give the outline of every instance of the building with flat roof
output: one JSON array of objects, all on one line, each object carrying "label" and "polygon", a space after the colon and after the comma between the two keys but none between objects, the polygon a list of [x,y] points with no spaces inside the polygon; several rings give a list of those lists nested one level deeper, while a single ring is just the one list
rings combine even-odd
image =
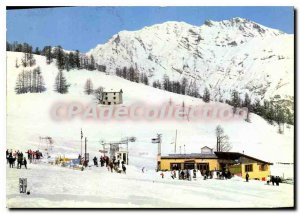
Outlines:
[{"label": "building with flat roof", "polygon": [[261,160],[241,153],[235,152],[213,152],[213,149],[206,146],[201,148],[201,153],[181,154],[171,154],[164,156],[159,157],[158,162],[158,166],[160,170],[164,170],[166,171],[171,170],[192,169],[196,169],[202,171],[230,171],[230,173],[244,178],[248,172],[250,180],[251,179],[265,180],[270,174],[270,166],[272,163]]}]

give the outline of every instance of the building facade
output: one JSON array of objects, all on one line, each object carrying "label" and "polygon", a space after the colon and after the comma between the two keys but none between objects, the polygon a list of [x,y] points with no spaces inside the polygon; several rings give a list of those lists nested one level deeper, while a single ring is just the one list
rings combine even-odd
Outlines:
[{"label": "building facade", "polygon": [[201,148],[201,153],[183,154],[171,154],[167,156],[163,156],[159,157],[158,164],[159,169],[165,171],[173,170],[192,169],[196,169],[202,171],[228,171],[232,174],[245,178],[247,173],[249,174],[249,179],[266,180],[270,173],[270,167],[271,163],[240,153],[234,152],[213,152],[213,149],[206,147]]},{"label": "building facade", "polygon": [[123,102],[123,93],[122,89],[119,91],[103,92],[102,95],[102,99],[100,103],[104,105],[113,105],[122,104]]}]

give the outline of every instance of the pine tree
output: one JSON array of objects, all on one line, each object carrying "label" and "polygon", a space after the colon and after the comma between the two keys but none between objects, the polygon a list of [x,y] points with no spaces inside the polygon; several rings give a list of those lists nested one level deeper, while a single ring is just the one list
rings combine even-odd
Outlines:
[{"label": "pine tree", "polygon": [[235,89],[232,93],[231,100],[231,102],[230,102],[233,107],[233,113],[235,114],[238,107],[240,107],[240,98],[238,93]]},{"label": "pine tree", "polygon": [[203,96],[203,101],[207,103],[210,102],[210,93],[208,89],[209,88],[205,88]]},{"label": "pine tree", "polygon": [[188,82],[188,80],[184,77],[181,81],[181,94],[185,95],[186,93]]},{"label": "pine tree", "polygon": [[275,109],[275,113],[274,118],[278,126],[278,131],[280,134],[284,133],[284,129],[281,128],[281,125],[282,123],[284,128],[284,124],[286,120],[285,117],[284,111],[282,107],[278,104],[276,104]]},{"label": "pine tree", "polygon": [[77,69],[80,69],[80,55],[78,50],[76,50],[75,53],[74,58],[75,64]]},{"label": "pine tree", "polygon": [[188,86],[188,90],[187,94],[190,96],[198,98],[199,96],[199,90],[197,86],[195,79],[194,81],[191,81],[189,87]]},{"label": "pine tree", "polygon": [[243,107],[246,107],[247,109],[247,114],[246,121],[249,122],[250,122],[250,112],[252,111],[251,106],[251,101],[249,96],[247,92],[245,95],[245,97],[243,103]]},{"label": "pine tree", "polygon": [[159,80],[155,80],[152,84],[154,88],[162,89],[162,88],[161,84]]},{"label": "pine tree", "polygon": [[95,70],[96,69],[95,65],[95,61],[93,55],[91,55],[90,58],[89,70]]},{"label": "pine tree", "polygon": [[63,70],[65,67],[65,61],[66,61],[64,52],[61,46],[58,46],[55,48],[54,55],[56,59],[56,64],[59,70]]},{"label": "pine tree", "polygon": [[93,84],[91,80],[92,79],[87,79],[87,80],[84,87],[84,92],[89,95],[93,93]]},{"label": "pine tree", "polygon": [[51,64],[53,60],[52,47],[50,46],[45,46],[44,49],[44,51],[43,51],[45,55],[46,59],[46,63],[49,64]]},{"label": "pine tree", "polygon": [[78,67],[76,65],[75,56],[73,52],[70,52],[68,55],[68,60],[69,66],[71,69],[75,69],[73,68]]},{"label": "pine tree", "polygon": [[34,52],[35,54],[40,55],[41,53],[38,47],[37,46]]},{"label": "pine tree", "polygon": [[167,75],[164,75],[163,80],[163,89],[167,91],[171,91],[171,86],[169,78]]},{"label": "pine tree", "polygon": [[63,71],[60,70],[57,75],[55,79],[55,91],[62,94],[68,93],[68,89],[70,85],[68,85],[65,77],[64,76]]}]

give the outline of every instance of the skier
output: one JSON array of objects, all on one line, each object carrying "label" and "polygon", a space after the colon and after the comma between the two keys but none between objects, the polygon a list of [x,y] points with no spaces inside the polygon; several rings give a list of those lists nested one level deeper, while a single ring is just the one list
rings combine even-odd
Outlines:
[{"label": "skier", "polygon": [[112,173],[113,171],[113,162],[111,160],[109,163],[109,167],[111,171]]},{"label": "skier", "polygon": [[246,182],[250,181],[249,180],[249,175],[247,171],[246,176]]},{"label": "skier", "polygon": [[17,158],[18,161],[17,166],[18,169],[21,169],[23,158],[23,153],[21,152],[22,153],[18,153]]},{"label": "skier", "polygon": [[275,182],[277,187],[278,186],[279,186],[280,179],[279,176],[276,176]]},{"label": "skier", "polygon": [[180,173],[180,177],[183,181],[184,179],[184,171],[182,169]]},{"label": "skier", "polygon": [[98,167],[97,157],[95,156],[93,160],[94,161],[94,165]]},{"label": "skier", "polygon": [[161,174],[160,174],[163,180],[164,176],[164,173],[162,171]]},{"label": "skier", "polygon": [[26,169],[27,169],[27,161],[25,157],[24,156],[23,164]]},{"label": "skier", "polygon": [[7,165],[9,162],[9,152],[7,148],[6,153]]},{"label": "skier", "polygon": [[275,177],[273,176],[271,176],[271,180],[273,187],[275,182]]},{"label": "skier", "polygon": [[196,179],[196,169],[194,169],[193,172],[193,178]]},{"label": "skier", "polygon": [[13,168],[15,159],[12,155],[11,153],[8,158],[10,168]]},{"label": "skier", "polygon": [[105,166],[104,165],[104,159],[102,155],[100,158],[101,167]]},{"label": "skier", "polygon": [[124,164],[122,164],[122,169],[125,174],[126,174],[126,168]]}]

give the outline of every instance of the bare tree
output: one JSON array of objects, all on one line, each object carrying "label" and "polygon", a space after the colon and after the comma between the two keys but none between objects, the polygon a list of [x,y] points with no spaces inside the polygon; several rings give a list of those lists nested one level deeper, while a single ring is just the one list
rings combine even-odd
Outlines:
[{"label": "bare tree", "polygon": [[103,87],[98,87],[98,88],[94,90],[94,93],[95,97],[98,101],[98,103],[101,103],[103,97],[103,93],[104,89]]},{"label": "bare tree", "polygon": [[87,79],[87,80],[84,87],[84,92],[89,95],[92,94],[93,90],[93,84],[91,80],[92,79]]},{"label": "bare tree", "polygon": [[229,140],[229,138],[226,134],[225,136],[224,129],[219,125],[217,126],[215,132],[216,130],[217,144],[217,152],[226,152],[230,151],[232,147],[228,140]]}]

